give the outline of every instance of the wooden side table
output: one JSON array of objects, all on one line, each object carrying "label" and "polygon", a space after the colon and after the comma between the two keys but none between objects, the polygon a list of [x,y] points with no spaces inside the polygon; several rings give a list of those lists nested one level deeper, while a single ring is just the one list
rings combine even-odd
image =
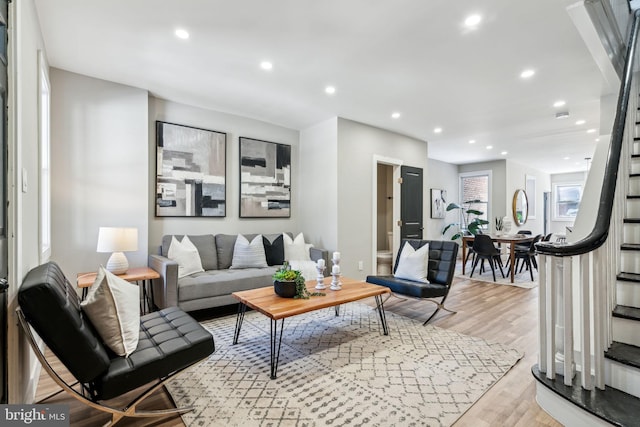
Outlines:
[{"label": "wooden side table", "polygon": [[[142,282],[142,290],[143,298],[141,306],[141,313],[145,314],[153,310],[153,293],[152,280],[160,278],[160,275],[154,270],[148,267],[129,268],[125,274],[118,275],[116,276],[130,282],[140,285],[139,281]],[[82,300],[86,297],[89,288],[95,281],[97,274],[96,272],[89,272],[87,273],[79,273],[77,276],[77,286],[82,289]]]}]

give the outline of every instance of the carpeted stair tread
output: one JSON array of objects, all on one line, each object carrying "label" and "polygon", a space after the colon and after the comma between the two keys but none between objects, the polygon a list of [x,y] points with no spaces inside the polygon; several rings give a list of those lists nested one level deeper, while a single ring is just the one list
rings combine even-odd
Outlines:
[{"label": "carpeted stair tread", "polygon": [[621,281],[634,282],[640,282],[640,274],[636,273],[622,272],[617,275],[617,279]]},{"label": "carpeted stair tread", "polygon": [[636,368],[640,368],[640,347],[624,343],[614,341],[610,347],[605,353],[605,357],[620,363],[631,366]]},{"label": "carpeted stair tread", "polygon": [[615,317],[628,319],[633,320],[640,320],[640,308],[633,307],[620,305],[616,305],[613,311],[613,316]]},{"label": "carpeted stair tread", "polygon": [[594,387],[591,391],[585,390],[581,387],[580,380],[580,375],[575,375],[572,386],[568,386],[564,385],[564,376],[557,374],[555,380],[547,379],[545,374],[540,372],[537,364],[532,367],[532,372],[536,380],[554,392],[573,403],[584,410],[616,426],[637,426],[640,418],[640,399],[634,396],[613,388],[606,386],[605,390],[600,390]]},{"label": "carpeted stair tread", "polygon": [[623,243],[621,246],[621,250],[627,250],[636,251],[640,250],[640,244]]}]

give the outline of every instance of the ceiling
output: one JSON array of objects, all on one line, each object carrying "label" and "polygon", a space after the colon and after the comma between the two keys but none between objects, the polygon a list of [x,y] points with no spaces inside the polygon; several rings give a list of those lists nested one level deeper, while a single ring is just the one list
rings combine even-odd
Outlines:
[{"label": "ceiling", "polygon": [[[604,92],[602,75],[566,11],[568,0],[515,1],[511,0],[322,0],[231,0],[35,0],[50,66],[147,90],[156,97],[252,118],[300,130],[336,115],[428,141],[430,158],[460,164],[506,158],[549,173],[569,172],[586,169],[585,157],[591,157],[599,134],[609,134],[610,129],[600,130],[600,99]],[[465,28],[464,21],[471,14],[480,14],[483,20],[474,28]],[[188,30],[190,37],[185,41],[174,36],[176,28]],[[535,76],[523,80],[519,74],[526,69],[535,69]],[[569,119],[554,119],[558,111],[570,111]],[[259,67],[266,59],[274,64],[268,72]],[[337,88],[332,96],[324,92],[327,84]],[[567,101],[563,108],[553,108],[556,100]],[[398,120],[391,117],[392,112],[401,112]],[[580,118],[587,123],[575,125]]]}]

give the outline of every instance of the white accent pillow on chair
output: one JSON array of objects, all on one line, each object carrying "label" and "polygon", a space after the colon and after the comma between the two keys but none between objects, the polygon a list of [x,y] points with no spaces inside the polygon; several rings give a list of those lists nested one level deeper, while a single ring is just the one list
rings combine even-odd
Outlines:
[{"label": "white accent pillow on chair", "polygon": [[394,273],[394,277],[401,279],[416,281],[424,283],[429,283],[427,278],[428,274],[428,264],[429,246],[427,243],[416,251],[409,242],[405,242],[398,263],[396,270]]},{"label": "white accent pillow on chair", "polygon": [[136,349],[139,341],[140,321],[139,290],[138,286],[116,276],[101,266],[97,274],[96,279],[90,288],[87,296],[81,304],[82,309],[89,319],[104,342],[113,352],[120,356],[127,357]]}]

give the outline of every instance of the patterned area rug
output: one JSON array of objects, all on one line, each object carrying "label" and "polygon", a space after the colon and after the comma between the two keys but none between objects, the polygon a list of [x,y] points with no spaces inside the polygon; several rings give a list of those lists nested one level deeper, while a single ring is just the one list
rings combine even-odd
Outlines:
[{"label": "patterned area rug", "polygon": [[269,319],[257,312],[247,312],[238,344],[232,345],[236,315],[203,322],[204,326],[214,335],[216,350],[208,359],[169,382],[167,388],[178,406],[194,405],[195,410],[182,416],[186,426],[344,426],[450,426],[524,355],[504,346],[429,325],[387,312],[390,336],[382,335],[377,312],[365,304],[351,303],[341,307],[340,316],[335,316],[334,309],[326,309],[286,319],[277,379],[269,380],[270,329]]}]

